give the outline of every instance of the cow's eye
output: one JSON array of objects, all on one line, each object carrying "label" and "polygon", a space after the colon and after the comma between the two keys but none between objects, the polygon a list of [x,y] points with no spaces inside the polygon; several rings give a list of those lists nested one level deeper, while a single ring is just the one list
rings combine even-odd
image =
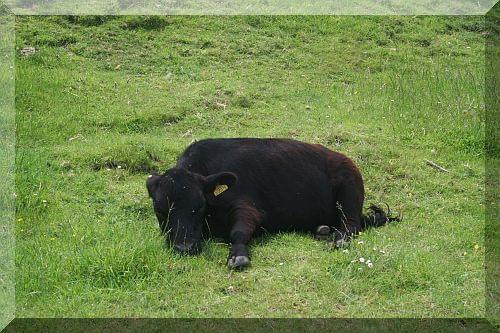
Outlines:
[{"label": "cow's eye", "polygon": [[202,208],[202,206],[192,209],[192,214],[195,214],[199,212]]}]

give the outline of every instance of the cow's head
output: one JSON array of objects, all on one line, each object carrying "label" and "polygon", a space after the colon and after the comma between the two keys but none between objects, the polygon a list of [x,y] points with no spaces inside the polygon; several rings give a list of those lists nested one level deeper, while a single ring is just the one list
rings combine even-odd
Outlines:
[{"label": "cow's head", "polygon": [[146,185],[150,196],[153,201],[153,206],[162,232],[178,251],[188,254],[195,254],[201,250],[202,231],[205,220],[207,204],[216,204],[229,188],[237,182],[237,177],[234,173],[223,172],[207,176],[200,175],[181,168],[173,168],[168,170],[162,175],[154,173],[148,177]]}]

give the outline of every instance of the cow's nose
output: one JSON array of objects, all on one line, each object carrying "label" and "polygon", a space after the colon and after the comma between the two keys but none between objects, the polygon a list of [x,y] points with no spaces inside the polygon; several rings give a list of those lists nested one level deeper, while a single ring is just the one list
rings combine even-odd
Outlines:
[{"label": "cow's nose", "polygon": [[192,243],[189,244],[183,243],[179,244],[177,244],[174,246],[176,250],[177,250],[182,253],[190,253],[191,250],[193,245]]}]

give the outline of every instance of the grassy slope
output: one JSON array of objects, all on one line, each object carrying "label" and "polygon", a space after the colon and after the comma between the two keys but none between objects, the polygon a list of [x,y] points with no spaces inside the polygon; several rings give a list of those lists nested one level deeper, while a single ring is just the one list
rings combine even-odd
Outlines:
[{"label": "grassy slope", "polygon": [[3,327],[12,320],[15,311],[14,296],[14,239],[13,235],[14,227],[14,180],[14,125],[15,117],[13,100],[14,96],[13,75],[14,54],[12,49],[14,44],[14,20],[12,16],[6,14],[6,9],[3,4],[0,4],[0,108],[0,175],[2,175],[2,182],[0,182],[0,327]]},{"label": "grassy slope", "polygon": [[[16,94],[17,118],[17,316],[138,316],[161,317],[186,316],[226,317],[282,316],[357,317],[484,317],[484,183],[484,119],[483,20],[479,18],[399,17],[127,17],[115,18],[93,17],[17,18],[17,51],[26,46],[36,46],[37,53],[28,57],[18,56]],[[347,252],[331,251],[307,235],[279,234],[256,241],[252,247],[253,267],[245,272],[229,272],[224,265],[229,246],[212,241],[200,257],[179,257],[164,248],[144,185],[148,170],[167,168],[193,139],[236,136],[289,137],[322,144],[348,154],[358,163],[365,177],[368,203],[384,201],[405,211],[405,222],[363,233]],[[424,164],[423,159],[432,159],[452,172],[443,174]],[[352,260],[362,257],[373,260],[373,269]]]}]

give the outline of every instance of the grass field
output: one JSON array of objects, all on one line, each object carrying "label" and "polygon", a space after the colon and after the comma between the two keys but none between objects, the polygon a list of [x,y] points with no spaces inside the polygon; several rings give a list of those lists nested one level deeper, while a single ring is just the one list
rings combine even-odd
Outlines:
[{"label": "grass field", "polygon": [[[57,17],[16,17],[16,104],[17,112],[16,295],[17,317],[474,317],[485,316],[484,229],[484,19],[479,17],[120,17]],[[349,155],[363,171],[368,203],[386,202],[404,213],[405,221],[365,232],[344,251],[332,251],[309,235],[285,233],[257,239],[252,245],[252,268],[237,273],[226,269],[227,245],[210,240],[201,256],[180,257],[164,246],[144,183],[150,170],[166,170],[189,143],[203,137],[288,137],[321,144]],[[441,172],[424,163],[428,158],[451,172]],[[373,261],[372,269],[359,262],[360,257]],[[25,47],[35,47],[35,54],[21,55]]]}]

